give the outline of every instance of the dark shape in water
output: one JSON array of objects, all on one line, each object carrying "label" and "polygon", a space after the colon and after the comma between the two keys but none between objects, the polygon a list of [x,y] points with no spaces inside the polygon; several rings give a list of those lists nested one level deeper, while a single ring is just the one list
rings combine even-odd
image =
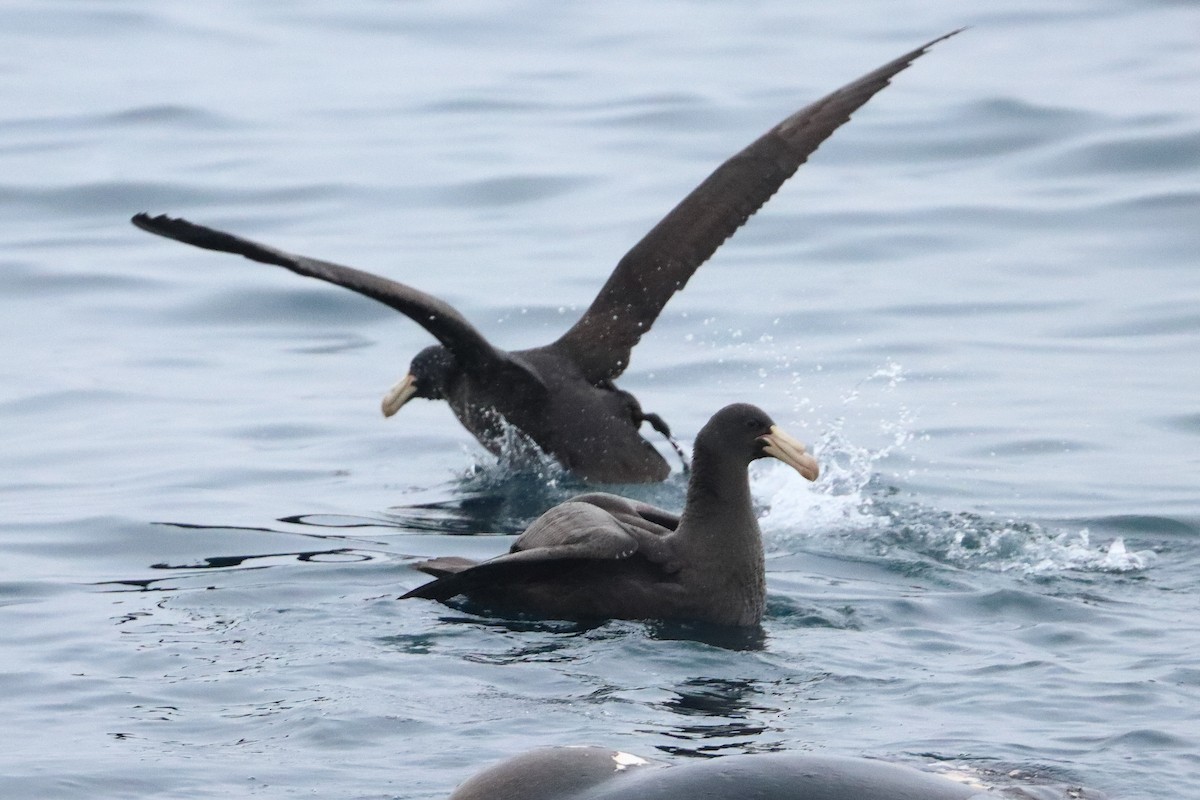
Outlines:
[{"label": "dark shape in water", "polygon": [[769,456],[781,460],[812,481],[818,476],[818,465],[802,444],[781,430],[761,408],[736,403],[717,412],[697,435],[685,507],[680,516],[644,503],[605,493],[584,494],[554,507],[537,519],[513,544],[509,553],[480,563],[459,557],[438,558],[415,565],[438,578],[402,596],[448,601],[460,595],[485,608],[563,619],[643,619],[687,621],[727,626],[758,626],[765,606],[765,567],[761,535],[751,501],[747,466],[754,460]]},{"label": "dark shape in water", "polygon": [[627,753],[596,747],[547,747],[518,755],[480,772],[459,786],[449,800],[642,800],[741,800],[748,797],[763,800],[961,800],[996,797],[994,793],[901,765],[867,759],[790,753],[734,755],[670,766]]},{"label": "dark shape in water", "polygon": [[954,31],[896,59],[797,112],[722,164],[623,257],[584,315],[553,344],[509,352],[495,347],[452,306],[413,287],[356,269],[290,253],[180,219],[137,213],[131,222],[146,231],[203,248],[233,253],[339,285],[388,305],[424,327],[440,342],[423,350],[412,360],[408,375],[384,397],[383,412],[389,417],[414,397],[446,400],[464,426],[491,452],[500,453],[504,422],[516,427],[542,450],[585,480],[606,483],[644,483],[664,480],[670,472],[667,462],[638,431],[644,420],[670,439],[668,427],[657,415],[644,413],[634,395],[617,388],[612,381],[626,370],[634,345],[648,332],[668,300],[687,283],[697,268],[780,188],[821,144],[858,109],[929,48],[959,31]]}]

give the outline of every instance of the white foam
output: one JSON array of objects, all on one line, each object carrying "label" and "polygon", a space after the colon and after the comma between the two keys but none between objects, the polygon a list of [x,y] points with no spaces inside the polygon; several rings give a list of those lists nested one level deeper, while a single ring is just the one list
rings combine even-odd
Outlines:
[{"label": "white foam", "polygon": [[1143,570],[1155,555],[1150,551],[1136,552],[1128,551],[1122,538],[1118,537],[1106,545],[1092,545],[1089,532],[1086,528],[1074,533],[1066,532],[1053,536],[1044,537],[1041,541],[1031,541],[1025,548],[1027,556],[1042,556],[1032,563],[1026,558],[1015,559],[999,564],[1001,570],[1015,569],[1034,575],[1044,575],[1076,570],[1122,573]]},{"label": "white foam", "polygon": [[759,521],[765,532],[811,536],[844,532],[848,529],[881,528],[886,521],[871,510],[874,503],[866,489],[876,469],[877,462],[911,439],[906,432],[895,436],[892,443],[876,451],[852,444],[843,436],[839,419],[812,449],[821,469],[820,479],[811,484],[786,465],[770,460],[756,461],[751,470],[752,492],[767,509]]},{"label": "white foam", "polygon": [[[763,461],[755,464],[752,470],[752,490],[757,500],[765,509],[760,517],[760,525],[765,533],[814,537],[855,528],[874,527],[879,519],[864,511],[864,501],[861,493],[853,491],[838,491],[839,481],[822,476],[816,484],[811,484],[789,467],[776,461]],[[828,476],[828,465],[823,462],[822,466]]]}]

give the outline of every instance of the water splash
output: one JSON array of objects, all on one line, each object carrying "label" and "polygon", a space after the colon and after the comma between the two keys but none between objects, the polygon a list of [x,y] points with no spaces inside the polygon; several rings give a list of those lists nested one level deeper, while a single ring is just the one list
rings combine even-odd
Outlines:
[{"label": "water splash", "polygon": [[[605,484],[587,483],[564,467],[552,456],[547,454],[521,430],[501,420],[501,433],[496,440],[500,453],[497,457],[473,447],[464,449],[470,463],[457,477],[456,493],[486,495],[492,494],[531,495],[530,502],[539,501],[544,504],[538,513],[577,494],[593,491],[611,491],[646,502],[672,507],[681,507],[686,488],[686,473],[676,472],[661,483]],[[682,446],[690,451],[691,443],[686,441]]]},{"label": "water splash", "polygon": [[579,483],[556,459],[545,453],[531,438],[502,418],[499,422],[499,433],[493,441],[500,454],[496,455],[472,447],[465,450],[471,462],[459,476],[464,491],[491,492],[509,485],[516,476],[524,482],[535,481],[550,491],[564,485],[577,487]]},{"label": "water splash", "polygon": [[[878,421],[878,430],[884,434],[884,444],[875,449],[853,443],[845,433],[846,416],[838,416],[829,425],[812,449],[821,467],[821,478],[814,484],[809,484],[792,470],[777,462],[761,461],[753,465],[751,474],[754,490],[767,509],[760,521],[765,531],[789,532],[795,520],[802,520],[806,535],[837,536],[851,526],[857,536],[862,529],[882,528],[882,517],[874,511],[875,497],[868,487],[877,475],[879,462],[901,451],[914,439],[915,415],[904,406],[891,408],[894,420],[885,416]],[[891,361],[861,381],[841,400],[844,407],[861,401],[863,387],[870,382],[882,380],[884,391],[893,391],[903,380],[903,368]]]},{"label": "water splash", "polygon": [[[880,462],[901,454],[915,438],[915,414],[902,405],[891,404],[890,415],[877,422],[885,443],[874,449],[854,443],[844,432],[846,417],[837,416],[813,449],[823,472],[816,484],[809,484],[789,468],[775,461],[757,462],[751,469],[752,491],[763,510],[759,521],[765,535],[781,548],[804,540],[811,546],[830,546],[844,552],[867,552],[875,556],[915,556],[958,568],[1021,573],[1038,578],[1071,572],[1126,573],[1144,570],[1153,559],[1152,551],[1130,552],[1120,536],[1105,543],[1092,542],[1089,530],[1059,530],[1029,521],[994,518],[971,512],[950,512],[895,500],[896,490],[879,471]],[[862,403],[862,389],[872,383],[885,391],[892,391],[904,381],[902,366],[889,361],[843,397],[842,404],[886,408],[886,404]]]},{"label": "water splash", "polygon": [[853,445],[844,439],[840,431],[835,429],[826,433],[813,449],[823,472],[817,483],[810,483],[788,466],[773,460],[758,461],[751,465],[751,487],[756,500],[765,508],[759,519],[764,532],[785,538],[798,535],[809,537],[835,537],[849,530],[859,531],[878,527],[880,518],[869,511],[874,502],[867,489],[876,461],[884,454]]},{"label": "water splash", "polygon": [[1151,551],[1130,551],[1121,536],[1106,542],[1093,542],[1089,530],[1058,530],[1028,521],[994,519],[976,513],[943,511],[912,503],[898,503],[890,499],[892,489],[878,487],[870,471],[879,455],[851,445],[835,454],[826,450],[821,460],[828,472],[813,486],[785,466],[771,461],[753,470],[752,487],[757,502],[764,508],[759,521],[764,533],[777,547],[802,542],[849,552],[866,551],[875,556],[917,556],[954,567],[1041,576],[1072,572],[1128,573],[1146,569],[1155,556]]}]

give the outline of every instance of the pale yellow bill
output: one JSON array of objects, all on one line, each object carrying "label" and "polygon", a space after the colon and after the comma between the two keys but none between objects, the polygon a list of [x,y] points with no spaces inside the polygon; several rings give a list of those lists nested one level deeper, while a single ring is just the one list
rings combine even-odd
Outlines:
[{"label": "pale yellow bill", "polygon": [[770,433],[760,438],[766,443],[763,452],[791,466],[805,478],[811,481],[815,481],[819,475],[819,465],[815,458],[807,452],[804,444],[787,433],[777,425],[772,425]]},{"label": "pale yellow bill", "polygon": [[403,379],[392,387],[385,395],[381,404],[382,412],[385,417],[389,417],[395,414],[404,405],[415,396],[417,389],[416,380],[411,373],[406,375]]}]

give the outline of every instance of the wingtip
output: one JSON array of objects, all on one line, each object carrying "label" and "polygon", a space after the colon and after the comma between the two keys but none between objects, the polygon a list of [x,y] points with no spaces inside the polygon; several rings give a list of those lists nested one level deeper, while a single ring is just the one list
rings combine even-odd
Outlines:
[{"label": "wingtip", "polygon": [[929,41],[910,53],[908,57],[909,63],[919,57],[925,54],[936,45],[949,39],[967,30],[971,26],[961,26],[937,37]]},{"label": "wingtip", "polygon": [[918,47],[909,53],[897,59],[891,64],[904,63],[900,71],[909,66],[917,59],[929,52],[933,47],[967,30],[971,26],[961,26],[935,38]]},{"label": "wingtip", "polygon": [[933,39],[921,48],[922,50],[926,50],[939,43],[955,36],[969,29],[972,26],[966,25],[959,27]]},{"label": "wingtip", "polygon": [[136,227],[142,230],[152,233],[161,234],[163,227],[177,221],[164,214],[153,216],[148,212],[143,211],[135,214],[130,218],[130,222]]},{"label": "wingtip", "polygon": [[[226,233],[197,224],[181,217],[174,217],[164,214],[152,216],[147,212],[139,212],[131,217],[131,223],[138,228],[152,234],[202,248],[244,255],[249,258],[256,258],[256,254],[248,251],[264,250],[261,246]],[[269,259],[257,258],[272,263],[276,263]]]}]

